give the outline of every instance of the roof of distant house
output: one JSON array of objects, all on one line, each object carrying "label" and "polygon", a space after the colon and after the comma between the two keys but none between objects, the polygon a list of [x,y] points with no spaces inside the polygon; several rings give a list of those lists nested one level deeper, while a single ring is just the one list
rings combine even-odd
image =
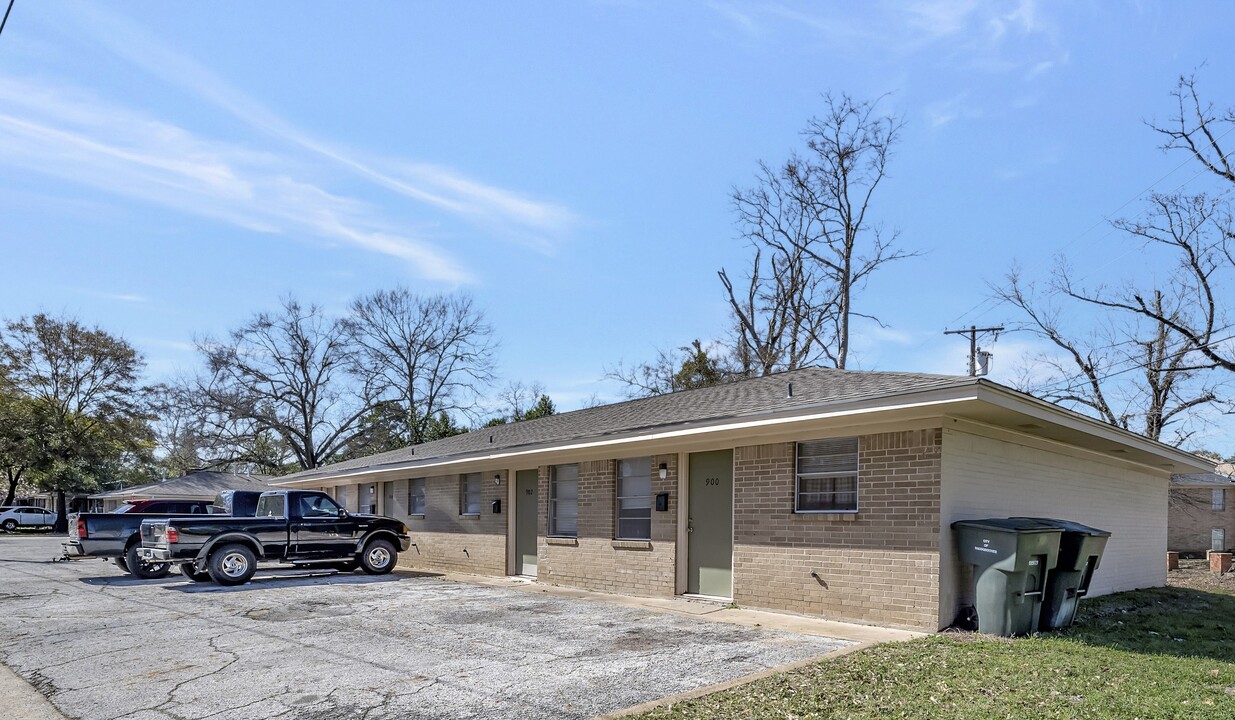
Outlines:
[{"label": "roof of distant house", "polygon": [[242,474],[212,471],[197,471],[185,475],[154,483],[124,488],[90,495],[90,499],[127,499],[164,498],[168,499],[189,498],[211,498],[221,491],[231,489],[256,490],[274,490],[268,483],[270,476]]},{"label": "roof of distant house", "polygon": [[1179,487],[1223,487],[1235,484],[1235,466],[1231,463],[1220,463],[1215,467],[1215,471],[1211,473],[1189,473],[1173,475],[1171,479],[1172,486]]}]

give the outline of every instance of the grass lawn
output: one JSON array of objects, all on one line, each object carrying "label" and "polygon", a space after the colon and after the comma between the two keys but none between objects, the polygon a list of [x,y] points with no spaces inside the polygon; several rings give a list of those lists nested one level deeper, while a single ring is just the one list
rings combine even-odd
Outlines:
[{"label": "grass lawn", "polygon": [[1000,639],[969,633],[945,633],[914,641],[874,647],[700,698],[653,710],[640,718],[959,718],[979,720],[998,718],[1214,718],[1235,719],[1235,577],[1215,579],[1193,562],[1170,574],[1171,587],[1123,593],[1082,602],[1076,625],[1068,631],[1021,639]]}]

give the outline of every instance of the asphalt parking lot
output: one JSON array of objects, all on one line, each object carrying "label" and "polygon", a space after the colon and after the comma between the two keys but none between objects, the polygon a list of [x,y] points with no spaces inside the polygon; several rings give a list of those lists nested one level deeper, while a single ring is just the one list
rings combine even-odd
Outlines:
[{"label": "asphalt parking lot", "polygon": [[36,688],[66,716],[93,720],[313,718],[586,718],[820,655],[850,644],[830,637],[719,622],[678,614],[510,588],[486,586],[400,571],[388,576],[308,574],[271,568],[247,585],[234,588],[192,583],[175,574],[162,581],[138,581],[99,559],[51,564],[61,538],[16,535],[0,537],[0,660]]}]

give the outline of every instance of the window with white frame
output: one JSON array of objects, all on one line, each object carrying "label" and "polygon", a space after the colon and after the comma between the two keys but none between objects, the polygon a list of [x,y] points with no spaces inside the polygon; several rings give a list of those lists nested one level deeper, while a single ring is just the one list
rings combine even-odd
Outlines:
[{"label": "window with white frame", "polygon": [[481,506],[481,473],[469,473],[460,476],[460,515],[479,515]]},{"label": "window with white frame", "polygon": [[409,496],[408,501],[409,515],[423,515],[425,512],[425,478],[417,478],[409,481]]},{"label": "window with white frame", "polygon": [[853,437],[798,442],[796,452],[796,478],[795,513],[857,512],[858,507],[858,439]]},{"label": "window with white frame", "polygon": [[650,540],[652,503],[651,458],[619,459],[617,478],[617,500],[616,539]]},{"label": "window with white frame", "polygon": [[561,537],[577,537],[578,475],[578,465],[556,465],[551,468],[549,507],[549,535]]},{"label": "window with white frame", "polygon": [[1221,488],[1212,489],[1211,509],[1214,511],[1225,511],[1225,489]]},{"label": "window with white frame", "polygon": [[1211,528],[1211,550],[1217,552],[1224,552],[1226,548],[1225,533],[1225,528]]}]

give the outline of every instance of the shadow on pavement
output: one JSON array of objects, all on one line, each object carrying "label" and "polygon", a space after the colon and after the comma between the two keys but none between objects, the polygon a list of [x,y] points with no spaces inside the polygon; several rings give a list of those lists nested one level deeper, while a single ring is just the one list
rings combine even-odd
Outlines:
[{"label": "shadow on pavement", "polygon": [[[184,593],[243,592],[270,590],[286,587],[299,587],[317,585],[361,585],[398,582],[427,577],[440,577],[435,573],[415,573],[403,572],[377,576],[372,576],[359,573],[345,573],[334,571],[276,571],[276,574],[259,574],[246,584],[234,586],[221,586],[211,582],[183,582],[167,586],[165,589]],[[172,576],[168,579],[185,580],[179,576]]]}]

